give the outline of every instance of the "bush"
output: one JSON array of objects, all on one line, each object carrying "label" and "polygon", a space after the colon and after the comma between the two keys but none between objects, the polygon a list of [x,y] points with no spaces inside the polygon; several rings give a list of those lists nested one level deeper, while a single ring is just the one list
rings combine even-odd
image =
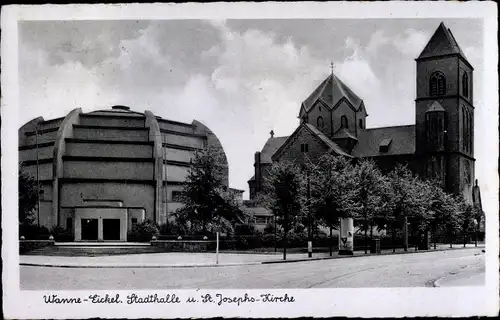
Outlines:
[{"label": "bush", "polygon": [[264,229],[264,234],[274,234],[275,230],[274,224],[272,223],[268,223]]},{"label": "bush", "polygon": [[74,241],[74,238],[73,233],[60,226],[54,226],[51,230],[50,232],[53,236],[55,241],[62,242],[67,242]]},{"label": "bush", "polygon": [[35,224],[29,223],[20,223],[19,226],[19,237],[24,236],[26,240],[48,240],[50,233],[48,229],[44,226],[39,226]]},{"label": "bush", "polygon": [[259,233],[253,224],[238,224],[234,227],[234,231],[235,235],[254,235]]},{"label": "bush", "polygon": [[128,233],[128,241],[143,242],[150,242],[153,236],[158,237],[159,235],[159,229],[156,223],[150,220],[145,221],[137,224],[132,227],[132,228]]}]

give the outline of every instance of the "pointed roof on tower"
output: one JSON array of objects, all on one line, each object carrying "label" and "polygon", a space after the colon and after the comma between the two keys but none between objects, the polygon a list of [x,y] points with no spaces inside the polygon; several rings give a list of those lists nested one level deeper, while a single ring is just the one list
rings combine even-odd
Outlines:
[{"label": "pointed roof on tower", "polygon": [[363,100],[356,95],[352,90],[339,79],[336,75],[332,73],[320,84],[302,104],[302,106],[307,113],[311,109],[314,104],[319,100],[324,104],[331,108],[335,107],[336,104],[343,98],[347,100],[357,112],[361,107]]},{"label": "pointed roof on tower", "polygon": [[467,60],[464,54],[453,35],[450,29],[449,30],[442,21],[427,44],[417,59],[421,59],[452,54],[457,54],[467,61]]}]

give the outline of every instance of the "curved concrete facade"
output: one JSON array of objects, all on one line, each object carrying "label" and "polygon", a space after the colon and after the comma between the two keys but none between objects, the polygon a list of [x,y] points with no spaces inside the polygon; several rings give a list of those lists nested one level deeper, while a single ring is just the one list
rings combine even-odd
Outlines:
[{"label": "curved concrete facade", "polygon": [[[22,163],[22,170],[40,181],[40,224],[47,227],[60,226],[73,232],[76,240],[101,240],[126,241],[126,231],[135,223],[148,219],[155,221],[159,224],[167,223],[171,214],[183,205],[179,203],[178,196],[189,169],[189,162],[195,151],[211,146],[223,149],[217,137],[205,126],[196,120],[190,124],[164,119],[148,111],[141,113],[131,111],[128,107],[115,106],[110,109],[83,113],[81,109],[72,110],[66,117],[46,121],[40,117],[30,121],[19,129],[19,158]],[[228,185],[227,160],[224,181]]]}]

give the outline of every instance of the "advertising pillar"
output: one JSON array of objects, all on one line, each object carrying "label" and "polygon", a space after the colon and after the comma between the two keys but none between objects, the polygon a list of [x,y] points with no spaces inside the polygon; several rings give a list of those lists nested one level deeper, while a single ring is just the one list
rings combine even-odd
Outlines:
[{"label": "advertising pillar", "polygon": [[339,255],[353,255],[354,243],[354,227],[352,218],[340,218],[340,224],[339,247]]}]

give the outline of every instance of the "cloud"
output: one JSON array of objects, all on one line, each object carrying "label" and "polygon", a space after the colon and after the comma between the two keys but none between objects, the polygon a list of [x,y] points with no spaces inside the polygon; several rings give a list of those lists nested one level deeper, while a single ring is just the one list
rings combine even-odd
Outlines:
[{"label": "cloud", "polygon": [[417,57],[424,48],[430,38],[428,34],[421,31],[416,30],[412,29],[406,29],[401,37],[396,37],[393,42],[394,46],[402,53],[407,56],[413,57]]}]

